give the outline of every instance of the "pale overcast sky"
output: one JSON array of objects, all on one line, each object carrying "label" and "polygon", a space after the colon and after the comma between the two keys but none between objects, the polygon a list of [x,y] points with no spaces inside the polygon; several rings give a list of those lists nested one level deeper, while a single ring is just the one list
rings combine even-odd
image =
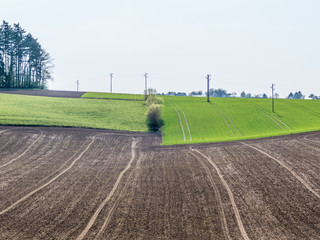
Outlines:
[{"label": "pale overcast sky", "polygon": [[320,96],[320,0],[219,0],[89,0],[0,0],[0,17],[11,24],[19,22],[21,26],[39,40],[43,47],[54,59],[54,81],[49,84],[49,89],[62,90],[76,90],[76,80],[80,80],[80,91],[109,91],[109,73],[114,72],[114,92],[142,93],[144,88],[144,72],[150,73],[149,86],[157,89],[158,92],[178,91],[189,92],[193,90],[206,90],[205,74],[212,74],[211,88],[222,88],[239,95],[242,89],[253,94],[264,93],[270,94],[270,85],[275,82],[277,91],[284,98],[289,92],[301,90],[304,95],[314,93]]}]

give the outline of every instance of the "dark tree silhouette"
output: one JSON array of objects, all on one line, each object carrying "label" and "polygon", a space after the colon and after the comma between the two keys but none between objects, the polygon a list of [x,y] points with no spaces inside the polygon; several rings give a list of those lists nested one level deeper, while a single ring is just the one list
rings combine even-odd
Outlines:
[{"label": "dark tree silhouette", "polygon": [[20,24],[9,25],[8,22],[3,21],[3,23],[0,27],[0,88],[45,88],[47,82],[51,77],[51,70],[53,66],[52,64],[50,55],[42,48],[37,39],[36,39],[30,34],[26,34],[25,30],[21,28]]}]

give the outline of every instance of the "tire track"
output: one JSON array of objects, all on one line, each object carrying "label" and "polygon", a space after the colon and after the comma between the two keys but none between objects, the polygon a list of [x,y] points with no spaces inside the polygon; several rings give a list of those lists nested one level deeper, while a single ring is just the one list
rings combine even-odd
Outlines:
[{"label": "tire track", "polygon": [[200,160],[201,159],[192,152],[192,148],[190,148],[191,152],[191,153],[199,162],[206,172],[212,187],[213,187],[217,200],[218,210],[220,217],[220,219],[224,234],[226,239],[230,240],[231,238],[229,232],[225,215],[221,198],[220,193],[211,173],[210,170],[204,162]]},{"label": "tire track", "polygon": [[219,114],[223,119],[226,125],[227,125],[231,132],[234,136],[235,138],[236,136],[232,129],[228,123],[226,119],[222,113],[221,113],[219,109],[218,109],[212,104],[214,108]]},{"label": "tire track", "polygon": [[305,136],[304,139],[309,142],[319,144],[320,142],[320,141],[308,139],[307,137],[320,135],[318,134],[312,134],[308,136]]},{"label": "tire track", "polygon": [[138,141],[133,137],[132,145],[131,149],[132,151],[131,152],[132,156],[131,159],[127,165],[124,169],[119,175],[112,189],[108,195],[100,205],[91,218],[86,227],[76,239],[78,240],[82,240],[86,235],[91,228],[98,217],[98,216],[106,204],[111,198],[114,194],[114,193],[117,189],[123,176],[130,167],[135,158],[135,151],[136,145]]},{"label": "tire track", "polygon": [[[282,129],[286,131],[290,130],[294,130],[286,124],[280,119],[277,116],[273,115],[271,116],[265,112],[265,111],[262,107],[255,103],[252,103],[250,102],[251,105],[255,106],[256,109],[261,112],[271,120]],[[286,129],[276,121],[277,120],[281,123],[287,128],[289,129]],[[277,119],[275,121],[272,117],[272,116],[276,118]]]},{"label": "tire track", "polygon": [[171,105],[174,109],[178,116],[180,122],[180,126],[183,134],[183,138],[185,142],[186,140],[185,133],[182,122],[181,117],[179,113],[175,107],[174,107],[172,103],[171,104]]},{"label": "tire track", "polygon": [[93,143],[95,141],[95,137],[93,137],[93,138],[84,151],[83,150],[80,154],[69,166],[56,176],[46,183],[42,185],[28,194],[23,197],[15,202],[5,209],[0,212],[0,215],[2,215],[12,209],[20,203],[24,201],[36,193],[49,185],[62,175],[71,169],[74,165],[84,154],[90,147]]},{"label": "tire track", "polygon": [[242,236],[245,240],[249,240],[250,239],[247,234],[242,222],[238,207],[237,206],[235,202],[233,194],[229,186],[223,177],[223,176],[220,170],[216,164],[208,157],[202,153],[198,150],[191,148],[191,151],[197,152],[199,154],[209,162],[215,169],[228,194],[236,219],[238,226]]},{"label": "tire track", "polygon": [[[140,157],[136,164],[135,168],[134,169],[130,174],[123,189],[121,191],[117,197],[117,198],[109,211],[107,216],[104,222],[99,231],[95,237],[94,240],[100,239],[101,236],[104,232],[106,228],[110,222],[112,216],[115,208],[118,204],[121,198],[125,193],[129,185],[129,179],[135,174],[135,177],[133,181],[131,182],[130,183],[131,185],[135,186],[135,184],[139,175],[141,174],[141,170],[136,170],[140,168],[142,160],[141,161],[141,157]],[[145,159],[145,156],[143,156],[143,159]]]},{"label": "tire track", "polygon": [[40,136],[38,136],[38,137],[25,151],[15,158],[4,164],[0,166],[0,170],[1,169],[6,166],[17,160],[27,153],[34,144],[42,137],[43,133],[40,129],[39,132],[40,130]]},{"label": "tire track", "polygon": [[239,135],[242,136],[243,136],[240,132],[239,130],[234,123],[231,118],[229,114],[221,107],[217,104],[216,103],[212,103],[214,104],[219,108],[225,113],[229,120],[232,124],[236,130]]},{"label": "tire track", "polygon": [[250,145],[243,142],[242,143],[242,144],[255,150],[265,155],[270,158],[276,162],[288,171],[302,184],[319,199],[320,199],[320,194],[318,193],[314,190],[311,187],[306,181],[297,174],[289,167],[283,162],[281,160],[277,159],[276,158],[272,156],[260,149],[256,147]]},{"label": "tire track", "polygon": [[192,137],[190,129],[188,123],[186,116],[184,112],[180,106],[175,103],[178,108],[180,109],[184,116],[185,122],[189,133],[190,141],[192,141]]}]

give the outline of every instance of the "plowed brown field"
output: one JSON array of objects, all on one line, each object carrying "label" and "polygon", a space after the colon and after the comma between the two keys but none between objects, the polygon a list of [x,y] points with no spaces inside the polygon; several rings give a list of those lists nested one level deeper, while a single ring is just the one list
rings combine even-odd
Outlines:
[{"label": "plowed brown field", "polygon": [[156,134],[122,132],[85,129],[23,127],[9,127],[1,126],[0,131],[0,239],[174,239],[320,239],[320,132],[249,141],[160,147],[161,136]]}]

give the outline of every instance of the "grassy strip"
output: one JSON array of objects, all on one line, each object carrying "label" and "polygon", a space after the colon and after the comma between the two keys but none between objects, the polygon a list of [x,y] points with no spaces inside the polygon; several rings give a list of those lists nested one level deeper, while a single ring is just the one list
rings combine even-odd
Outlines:
[{"label": "grassy strip", "polygon": [[100,99],[98,98],[105,99],[118,99],[125,100],[140,101],[144,101],[144,95],[138,94],[130,94],[112,93],[92,92],[87,92],[80,97],[85,98],[95,98]]},{"label": "grassy strip", "polygon": [[120,101],[118,100],[108,101],[96,99],[83,99],[57,98],[30,96],[6,94],[0,94],[0,124],[5,125],[32,125],[55,126],[83,127],[135,131],[148,131],[145,116],[145,106],[143,102],[133,101]]},{"label": "grassy strip", "polygon": [[[166,96],[163,112],[164,125],[163,128],[163,145],[208,142],[227,141],[244,139],[257,138],[320,130],[320,101],[302,100],[293,100],[277,99],[275,103],[276,114],[271,112],[271,99],[254,99],[232,98],[211,98],[211,103],[207,103],[205,98],[187,97],[170,97]],[[186,116],[192,137],[192,141],[188,140],[184,141],[180,124],[177,114],[173,107],[177,105],[182,109]],[[184,131],[188,132],[184,124],[183,122]],[[181,110],[177,108],[181,115]]]}]

